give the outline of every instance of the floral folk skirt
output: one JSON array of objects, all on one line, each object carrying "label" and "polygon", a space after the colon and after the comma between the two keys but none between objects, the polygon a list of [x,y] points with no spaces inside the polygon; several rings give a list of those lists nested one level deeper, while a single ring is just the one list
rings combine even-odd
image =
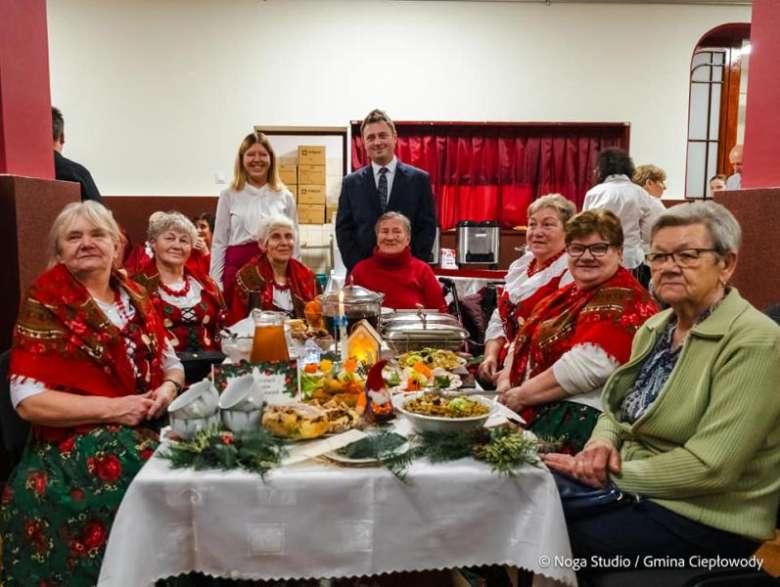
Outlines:
[{"label": "floral folk skirt", "polygon": [[2,587],[26,586],[47,587],[83,587],[96,585],[110,528],[119,505],[133,478],[152,455],[158,444],[157,434],[148,430],[114,426],[100,426],[82,434],[74,434],[59,442],[34,440],[29,443],[20,463],[13,472],[4,491],[0,513],[0,532],[2,536]]},{"label": "floral folk skirt", "polygon": [[522,414],[527,423],[527,428],[546,444],[550,446],[552,452],[558,452],[572,455],[580,452],[589,439],[601,412],[595,408],[582,404],[566,401],[560,401],[537,406],[528,410],[524,410]]}]

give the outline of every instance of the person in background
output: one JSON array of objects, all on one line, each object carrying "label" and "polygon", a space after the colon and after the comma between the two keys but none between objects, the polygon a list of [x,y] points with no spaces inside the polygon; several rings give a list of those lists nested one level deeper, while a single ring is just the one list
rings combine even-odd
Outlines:
[{"label": "person in background", "polygon": [[644,255],[649,250],[650,230],[654,221],[665,210],[664,206],[641,187],[631,181],[635,171],[633,162],[626,152],[621,149],[612,147],[601,151],[597,158],[596,177],[597,185],[587,192],[582,211],[592,210],[599,208],[613,212],[621,221],[624,238],[622,265],[631,270],[644,287],[648,287],[650,278],[649,268],[644,263]]},{"label": "person in background", "polygon": [[658,310],[649,294],[620,263],[622,251],[623,235],[619,219],[611,211],[593,210],[580,213],[567,222],[565,239],[570,271],[574,281],[539,302],[516,338],[511,360],[498,379],[497,390],[501,392],[500,401],[522,415],[529,429],[541,438],[562,444],[561,451],[572,454],[581,450],[591,433],[601,411],[600,389],[617,367],[628,361],[635,331]]},{"label": "person in background", "polygon": [[724,174],[716,174],[709,180],[710,196],[711,198],[714,197],[714,193],[718,191],[722,191],[726,189],[726,184],[728,177]]},{"label": "person in background", "polygon": [[510,265],[505,280],[505,285],[498,302],[498,306],[491,317],[485,335],[485,346],[484,357],[478,371],[480,379],[493,387],[498,377],[511,344],[538,302],[573,280],[568,269],[568,257],[565,251],[565,223],[576,214],[576,205],[559,194],[548,194],[534,201],[527,210],[528,224],[526,235],[526,253]]},{"label": "person in background", "polygon": [[371,163],[347,176],[343,180],[335,226],[337,242],[344,263],[349,273],[361,260],[371,258],[376,243],[375,226],[379,217],[386,212],[396,211],[408,218],[412,226],[411,254],[426,263],[430,261],[437,223],[429,173],[398,161],[394,153],[397,137],[395,126],[387,114],[380,110],[373,110],[366,117],[361,125],[361,134]]},{"label": "person in background", "polygon": [[227,303],[231,304],[236,272],[250,261],[257,253],[256,231],[262,219],[272,215],[281,214],[292,220],[297,243],[297,214],[295,200],[279,179],[276,156],[268,138],[263,133],[253,132],[244,138],[239,148],[234,167],[234,180],[230,187],[221,192],[218,202],[211,252],[211,262],[210,275],[224,292]]},{"label": "person in background", "polygon": [[204,212],[195,216],[192,221],[197,231],[199,239],[194,246],[195,249],[200,251],[205,257],[210,257],[210,253],[212,245],[213,235],[215,224],[215,218],[213,214]]},{"label": "person in background", "polygon": [[174,349],[178,353],[220,350],[219,333],[225,322],[227,309],[217,284],[206,274],[186,264],[198,238],[196,229],[187,217],[177,212],[156,212],[150,218],[147,238],[155,261],[145,265],[142,271],[131,277],[146,289],[167,329]]},{"label": "person in background", "polygon": [[55,179],[79,183],[81,191],[81,201],[91,200],[103,203],[102,197],[89,171],[82,165],[63,156],[62,151],[65,143],[64,120],[62,113],[58,108],[52,106],[53,145],[55,169]]},{"label": "person in background", "polygon": [[410,246],[412,231],[410,220],[401,213],[393,211],[384,213],[378,220],[375,228],[377,244],[373,256],[358,263],[350,274],[353,283],[384,295],[383,306],[395,309],[413,309],[419,305],[425,308],[446,312],[447,308],[441,287],[432,270],[428,264],[412,256]]},{"label": "person in background", "polygon": [[14,334],[10,362],[11,401],[20,417],[34,425],[21,461],[11,475],[4,490],[0,521],[3,586],[60,585],[83,587],[95,585],[114,516],[131,481],[158,446],[159,419],[182,386],[185,376],[154,307],[142,288],[111,268],[119,247],[119,229],[109,210],[94,200],[67,205],[52,225],[50,268],[35,281],[22,304]]},{"label": "person in background", "polygon": [[[667,177],[665,171],[661,168],[652,164],[646,164],[637,166],[632,177],[633,182],[645,189],[645,191],[655,198],[661,199],[666,188],[665,182]],[[664,210],[663,205],[659,210]]]},{"label": "person in background", "polygon": [[729,161],[732,166],[734,173],[727,178],[726,187],[727,190],[736,190],[741,189],[741,174],[743,162],[743,144],[736,144],[729,153]]},{"label": "person in background", "polygon": [[563,496],[587,493],[591,503],[608,503],[576,513],[563,498],[573,557],[673,557],[690,561],[692,557],[750,557],[762,540],[774,538],[780,486],[780,402],[776,401],[780,376],[780,327],[742,298],[729,283],[737,263],[742,230],[734,217],[724,206],[708,201],[675,206],[659,218],[653,229],[652,249],[648,255],[656,296],[670,307],[647,321],[637,333],[630,360],[611,376],[602,394],[604,412],[584,449],[575,456],[553,454],[542,457],[550,468],[566,475],[555,477]]},{"label": "person in background", "polygon": [[260,222],[256,235],[256,251],[259,246],[259,253],[248,263],[239,270],[236,276],[236,285],[231,307],[231,324],[248,316],[253,308],[285,312],[293,318],[305,319],[305,305],[321,293],[321,287],[313,272],[293,257],[296,246],[296,233],[294,223],[284,215],[276,214],[264,218]]}]

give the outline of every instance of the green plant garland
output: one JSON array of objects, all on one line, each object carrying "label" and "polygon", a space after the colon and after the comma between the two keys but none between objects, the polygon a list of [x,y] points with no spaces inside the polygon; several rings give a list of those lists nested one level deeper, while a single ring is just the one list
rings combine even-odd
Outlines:
[{"label": "green plant garland", "polygon": [[264,478],[266,473],[271,469],[278,466],[288,453],[286,440],[272,435],[263,428],[249,432],[237,434],[213,428],[198,433],[192,440],[173,444],[159,456],[170,461],[173,469],[192,468],[197,470],[210,469],[230,470],[239,468],[259,474]]},{"label": "green plant garland", "polygon": [[[524,464],[538,465],[537,440],[525,436],[523,431],[509,426],[502,426],[488,430],[484,428],[466,432],[454,433],[426,432],[412,435],[407,442],[386,427],[375,430],[365,438],[341,449],[340,453],[352,457],[375,458],[401,480],[407,482],[408,469],[414,461],[425,457],[433,464],[452,461],[471,456],[477,460],[490,464],[493,471],[511,476]],[[212,428],[199,433],[191,440],[173,444],[159,456],[170,461],[172,468],[216,469],[227,470],[239,468],[265,476],[268,471],[279,466],[288,453],[288,441],[272,435],[264,429],[238,434]]]},{"label": "green plant garland", "polygon": [[534,438],[525,436],[522,430],[509,426],[501,426],[491,429],[482,428],[466,432],[451,433],[433,432],[424,432],[411,436],[409,440],[411,447],[403,452],[396,452],[388,456],[383,456],[380,460],[392,473],[402,481],[406,481],[409,466],[417,459],[426,458],[433,463],[442,463],[469,457],[490,464],[493,471],[502,474],[513,476],[523,464],[538,465],[537,442]]}]

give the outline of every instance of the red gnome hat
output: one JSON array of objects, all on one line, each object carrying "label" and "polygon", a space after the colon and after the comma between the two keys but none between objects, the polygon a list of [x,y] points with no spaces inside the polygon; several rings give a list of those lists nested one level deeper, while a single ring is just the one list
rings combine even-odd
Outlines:
[{"label": "red gnome hat", "polygon": [[386,385],[382,375],[382,371],[389,361],[383,360],[374,364],[368,372],[366,382],[366,388],[371,391],[381,391]]}]

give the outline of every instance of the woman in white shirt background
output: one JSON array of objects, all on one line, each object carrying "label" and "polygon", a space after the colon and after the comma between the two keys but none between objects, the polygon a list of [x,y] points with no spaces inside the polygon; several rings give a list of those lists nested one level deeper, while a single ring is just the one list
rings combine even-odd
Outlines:
[{"label": "woman in white shirt background", "polygon": [[256,230],[262,219],[271,215],[280,214],[290,218],[295,227],[296,237],[298,231],[296,203],[291,193],[279,180],[276,156],[267,136],[254,131],[243,139],[236,158],[233,182],[230,187],[222,191],[219,197],[212,246],[210,275],[223,290],[228,305],[232,298],[236,272],[257,254]]},{"label": "woman in white shirt background", "polygon": [[654,222],[666,208],[642,187],[632,182],[635,171],[633,162],[626,152],[616,147],[611,147],[599,152],[595,173],[597,184],[587,192],[582,211],[600,208],[613,212],[621,221],[624,237],[622,265],[633,272],[638,281],[647,289],[650,276],[649,268],[644,263],[644,257],[650,246],[650,230]]}]

